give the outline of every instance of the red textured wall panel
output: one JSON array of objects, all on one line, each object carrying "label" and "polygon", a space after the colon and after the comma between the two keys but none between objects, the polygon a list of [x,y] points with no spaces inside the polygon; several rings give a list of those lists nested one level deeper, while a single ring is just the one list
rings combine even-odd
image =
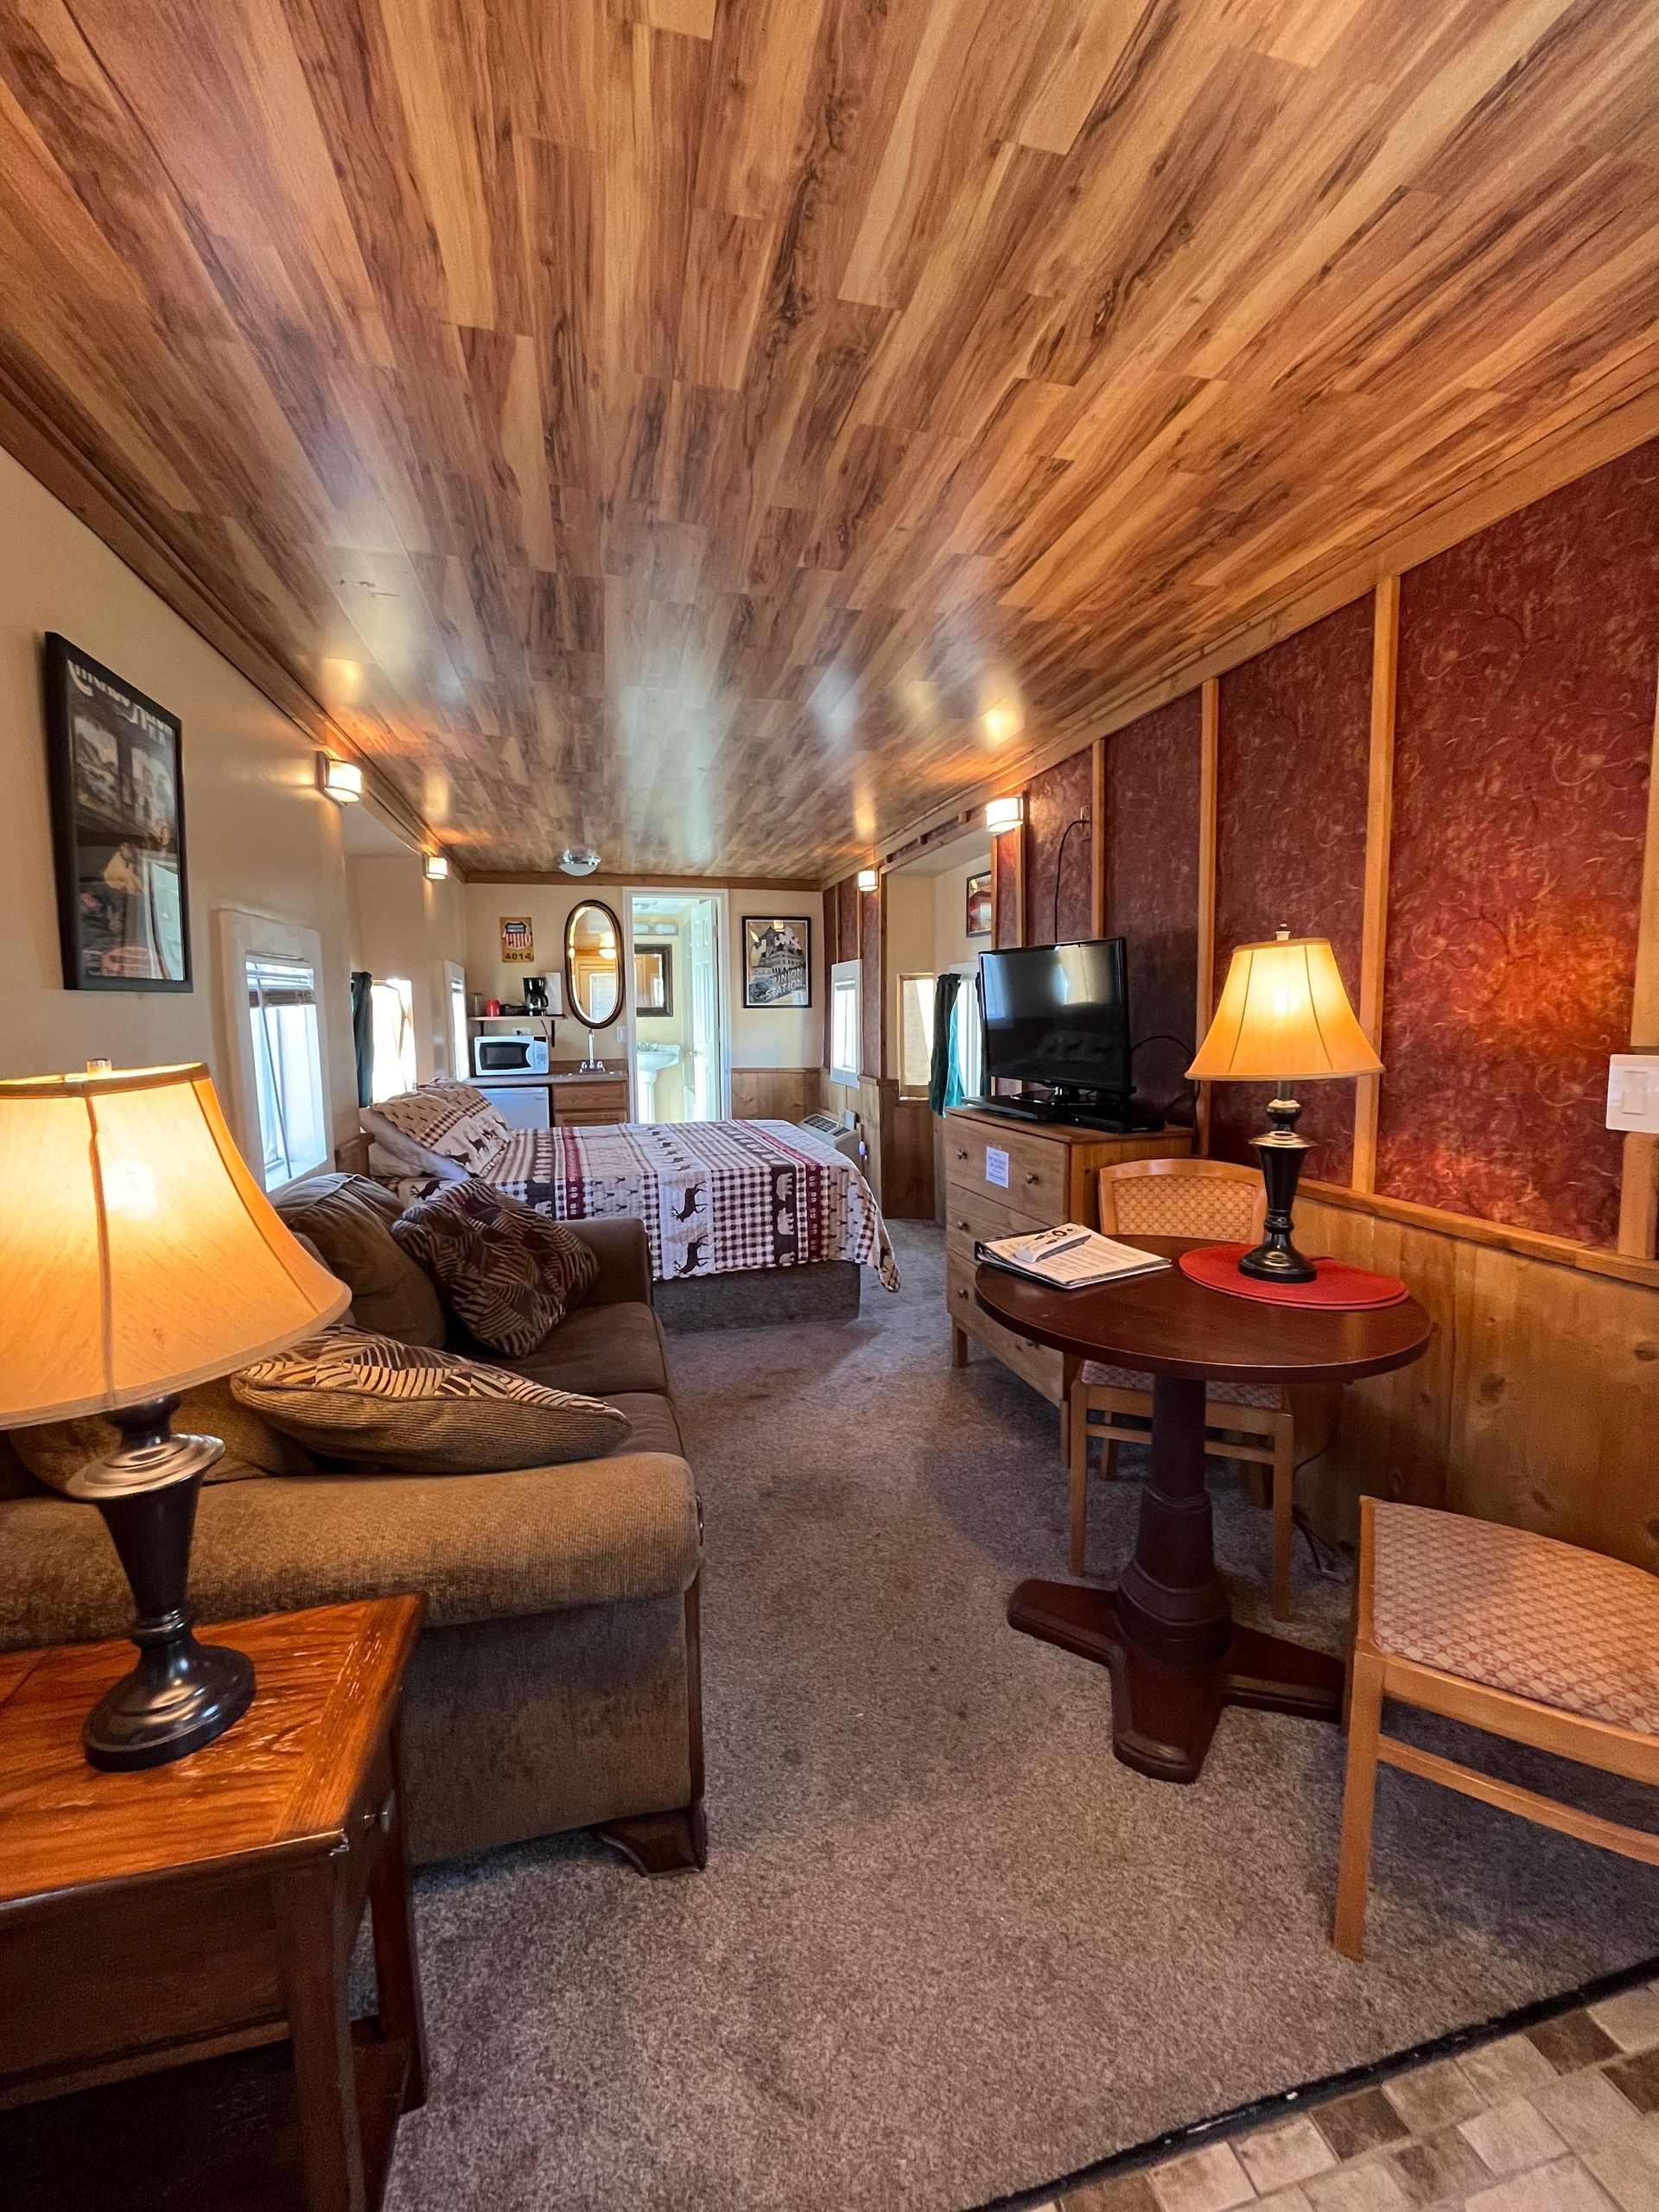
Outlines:
[{"label": "red textured wall panel", "polygon": [[822,893],[823,937],[823,946],[824,1004],[823,1027],[822,1067],[826,1071],[830,1069],[831,1036],[829,1007],[829,968],[839,958],[838,944],[839,891],[837,886],[830,885]]},{"label": "red textured wall panel", "polygon": [[1622,1139],[1602,1128],[1607,1053],[1628,1044],[1659,626],[1659,442],[1623,457],[1450,550],[1402,578],[1395,791],[1377,1188],[1389,1195],[1605,1246],[1616,1239]]},{"label": "red textured wall panel", "polygon": [[855,876],[842,879],[836,887],[838,900],[836,949],[833,957],[840,962],[859,958],[859,894]]},{"label": "red textured wall panel", "polygon": [[1019,831],[994,837],[992,842],[993,914],[992,947],[997,950],[1017,945],[1020,941],[1017,902],[1017,849]]},{"label": "red textured wall panel", "polygon": [[857,894],[861,996],[860,1045],[861,1072],[869,1077],[880,1076],[880,1033],[883,990],[882,965],[882,893],[879,887],[875,892]]},{"label": "red textured wall panel", "polygon": [[[1105,934],[1127,938],[1133,1031],[1136,1041],[1169,1032],[1179,1044],[1148,1044],[1135,1058],[1136,1084],[1149,1104],[1167,1106],[1181,1099],[1184,1070],[1192,1058],[1197,972],[1198,853],[1200,785],[1200,702],[1196,691],[1141,717],[1105,741]],[[1181,1103],[1179,1118],[1191,1119],[1190,1104]]]},{"label": "red textured wall panel", "polygon": [[[1236,945],[1272,937],[1281,922],[1294,934],[1329,937],[1352,1002],[1357,1009],[1368,792],[1373,600],[1368,595],[1289,638],[1221,678],[1219,692],[1215,989],[1218,994]],[[1355,1084],[1345,1081],[1301,1085],[1300,1133],[1318,1147],[1306,1164],[1310,1176],[1345,1183],[1351,1172]],[[1264,1128],[1271,1085],[1217,1084],[1211,1088],[1211,1150],[1215,1156],[1255,1165],[1249,1139]]]},{"label": "red textured wall panel", "polygon": [[1086,938],[1090,934],[1091,870],[1091,748],[1085,748],[1033,778],[1027,794],[1027,838],[1025,943],[1044,944]]}]

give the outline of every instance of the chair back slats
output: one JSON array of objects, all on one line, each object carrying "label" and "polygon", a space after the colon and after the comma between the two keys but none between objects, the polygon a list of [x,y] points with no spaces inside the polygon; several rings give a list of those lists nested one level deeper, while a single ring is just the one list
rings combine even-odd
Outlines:
[{"label": "chair back slats", "polygon": [[1203,1160],[1151,1160],[1102,1168],[1099,1174],[1098,1199],[1101,1228],[1108,1235],[1201,1237],[1218,1242],[1254,1243],[1261,1237],[1265,1211],[1265,1191],[1260,1173],[1230,1163]]}]

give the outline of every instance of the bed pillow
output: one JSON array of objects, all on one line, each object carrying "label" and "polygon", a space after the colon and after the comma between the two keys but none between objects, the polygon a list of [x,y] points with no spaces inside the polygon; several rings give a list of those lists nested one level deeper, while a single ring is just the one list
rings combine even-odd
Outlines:
[{"label": "bed pillow", "polygon": [[538,1347],[598,1280],[599,1263],[590,1247],[563,1224],[474,1178],[443,1188],[410,1207],[391,1228],[399,1246],[429,1274],[454,1314],[479,1342],[510,1357],[524,1357]]},{"label": "bed pillow", "polygon": [[[315,1455],[236,1396],[229,1378],[219,1378],[182,1392],[171,1420],[175,1433],[204,1433],[219,1438],[226,1446],[223,1454],[203,1475],[205,1484],[224,1483],[264,1476],[302,1474],[316,1471]],[[90,1415],[12,1431],[10,1440],[17,1458],[37,1481],[61,1492],[86,1464],[118,1447],[119,1433],[101,1415]]]},{"label": "bed pillow", "polygon": [[508,1125],[498,1109],[477,1090],[463,1084],[437,1083],[382,1102],[361,1113],[362,1126],[384,1153],[404,1162],[404,1173],[485,1173],[504,1151],[509,1134]]},{"label": "bed pillow", "polygon": [[236,1397],[276,1428],[315,1452],[358,1465],[408,1471],[461,1474],[538,1466],[605,1456],[627,1438],[631,1423],[616,1407],[566,1392],[457,1355],[338,1329],[308,1338],[238,1373],[232,1382]]}]

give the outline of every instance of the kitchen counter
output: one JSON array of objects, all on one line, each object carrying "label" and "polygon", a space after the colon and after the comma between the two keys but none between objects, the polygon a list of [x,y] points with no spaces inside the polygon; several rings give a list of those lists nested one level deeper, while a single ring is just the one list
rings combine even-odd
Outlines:
[{"label": "kitchen counter", "polygon": [[625,1063],[617,1067],[590,1072],[554,1071],[547,1073],[512,1071],[471,1076],[466,1079],[472,1086],[545,1088],[554,1086],[626,1082],[628,1071]]}]

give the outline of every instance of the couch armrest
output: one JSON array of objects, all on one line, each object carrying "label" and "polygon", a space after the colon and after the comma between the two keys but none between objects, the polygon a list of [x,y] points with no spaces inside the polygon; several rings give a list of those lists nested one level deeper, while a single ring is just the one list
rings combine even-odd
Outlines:
[{"label": "couch armrest", "polygon": [[[381,1475],[275,1477],[211,1484],[200,1495],[190,1579],[192,1604],[209,1623],[414,1590],[428,1594],[432,1626],[630,1603],[683,1592],[700,1570],[701,1534],[696,1489],[687,1463],[667,1452],[628,1452],[546,1468],[460,1476]],[[99,1516],[67,1498],[40,1496],[0,1502],[0,1649],[118,1636],[130,1624],[131,1597]]]},{"label": "couch armrest", "polygon": [[644,1223],[634,1217],[569,1221],[564,1224],[594,1252],[600,1263],[599,1278],[583,1302],[587,1305],[604,1305],[628,1301],[652,1304],[652,1290],[648,1241]]}]

